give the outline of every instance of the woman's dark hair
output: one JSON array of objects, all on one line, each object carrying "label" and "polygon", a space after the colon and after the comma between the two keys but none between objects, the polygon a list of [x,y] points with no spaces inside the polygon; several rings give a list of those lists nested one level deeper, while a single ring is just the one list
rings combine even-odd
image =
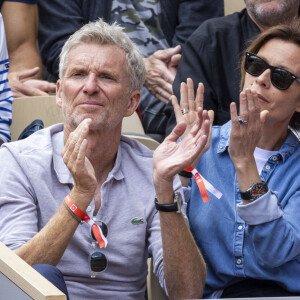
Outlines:
[{"label": "woman's dark hair", "polygon": [[[245,51],[257,54],[260,49],[268,42],[273,39],[278,39],[295,44],[295,45],[299,46],[299,56],[300,54],[300,23],[298,20],[290,24],[284,24],[272,27],[265,31],[260,34],[251,44]],[[300,112],[295,112],[290,121],[289,125],[296,130],[300,129]],[[245,63],[245,55],[243,55],[241,62],[241,82],[240,87],[242,91],[245,79],[245,71],[244,67]]]}]

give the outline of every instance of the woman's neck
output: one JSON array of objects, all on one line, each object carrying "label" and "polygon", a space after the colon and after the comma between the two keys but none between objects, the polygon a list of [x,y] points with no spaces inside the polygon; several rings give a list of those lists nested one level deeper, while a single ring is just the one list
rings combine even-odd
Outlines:
[{"label": "woman's neck", "polygon": [[262,133],[258,143],[257,146],[258,147],[262,149],[272,151],[276,151],[280,150],[280,149],[287,137],[288,133],[288,125],[286,124],[275,125],[273,124],[264,124],[262,129]]}]

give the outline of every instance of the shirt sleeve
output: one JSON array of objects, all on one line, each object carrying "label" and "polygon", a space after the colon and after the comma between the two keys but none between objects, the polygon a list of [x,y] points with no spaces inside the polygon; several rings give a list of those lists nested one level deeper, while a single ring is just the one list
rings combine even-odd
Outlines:
[{"label": "shirt sleeve", "polygon": [[23,170],[18,163],[13,155],[5,146],[0,149],[1,164],[0,173],[0,241],[13,250],[18,248],[24,244],[34,236],[38,231],[38,226],[37,222],[38,218],[38,208],[35,194],[31,185]]},{"label": "shirt sleeve", "polygon": [[289,198],[288,202],[283,209],[278,201],[278,195],[275,191],[270,191],[252,203],[245,205],[239,204],[237,207],[237,211],[240,216],[248,225],[248,231],[249,235],[252,240],[257,258],[262,265],[270,268],[280,266],[296,259],[300,260],[300,214],[299,207],[300,191],[295,192],[293,196]]},{"label": "shirt sleeve", "polygon": [[8,78],[9,63],[7,47],[6,42],[5,31],[2,16],[0,13],[0,139],[8,143],[11,139],[10,129],[10,125],[12,121],[12,108],[13,96],[9,85]]},{"label": "shirt sleeve", "polygon": [[281,207],[278,202],[277,193],[270,190],[267,193],[260,197],[256,200],[246,205],[240,204],[237,205],[237,210],[241,218],[249,225],[257,225],[265,223],[270,222],[279,218],[283,215],[283,211]]}]

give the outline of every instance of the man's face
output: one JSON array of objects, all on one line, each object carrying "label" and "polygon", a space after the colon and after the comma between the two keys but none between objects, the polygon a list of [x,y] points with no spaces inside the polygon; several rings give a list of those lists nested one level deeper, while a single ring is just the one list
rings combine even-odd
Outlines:
[{"label": "man's face", "polygon": [[93,43],[83,44],[73,47],[68,55],[66,68],[62,79],[58,82],[57,93],[57,104],[62,108],[65,119],[65,125],[71,132],[79,125],[81,121],[87,118],[92,118],[91,130],[102,130],[115,128],[121,125],[123,117],[131,114],[136,108],[132,109],[132,105],[133,95],[137,96],[139,102],[139,91],[129,92],[129,79],[125,54],[123,50],[117,46],[113,45],[100,45]]},{"label": "man's face", "polygon": [[281,23],[286,23],[292,20],[298,13],[299,0],[245,0],[245,5],[246,3],[247,10],[250,15],[254,20],[258,24],[263,27],[269,27],[277,25]]}]

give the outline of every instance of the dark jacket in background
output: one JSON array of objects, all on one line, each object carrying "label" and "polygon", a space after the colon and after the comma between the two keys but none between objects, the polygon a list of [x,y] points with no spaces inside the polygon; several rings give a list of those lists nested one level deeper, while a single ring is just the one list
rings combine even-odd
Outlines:
[{"label": "dark jacket in background", "polygon": [[[173,85],[174,94],[180,99],[180,83],[184,81],[189,77],[193,79],[196,88],[199,82],[203,83],[205,88],[204,109],[211,109],[215,111],[214,125],[221,125],[230,120],[230,103],[234,101],[239,107],[239,86],[241,74],[240,69],[240,58],[244,50],[250,43],[260,32],[258,28],[248,15],[245,8],[241,12],[237,12],[227,16],[208,20],[198,27],[198,28],[188,39],[183,49],[183,53]],[[168,104],[166,110],[169,117],[167,132],[170,132],[176,124],[176,120],[173,111],[172,106]]]},{"label": "dark jacket in background", "polygon": [[[58,58],[62,47],[68,37],[89,21],[94,21],[100,17],[109,23],[112,1],[113,0],[38,0],[39,12],[39,43],[42,60],[48,71],[57,79],[58,77]],[[161,6],[161,26],[163,30],[170,47],[180,44],[182,45],[197,27],[205,20],[210,18],[224,15],[224,6],[223,1],[219,0],[160,0]]]}]

